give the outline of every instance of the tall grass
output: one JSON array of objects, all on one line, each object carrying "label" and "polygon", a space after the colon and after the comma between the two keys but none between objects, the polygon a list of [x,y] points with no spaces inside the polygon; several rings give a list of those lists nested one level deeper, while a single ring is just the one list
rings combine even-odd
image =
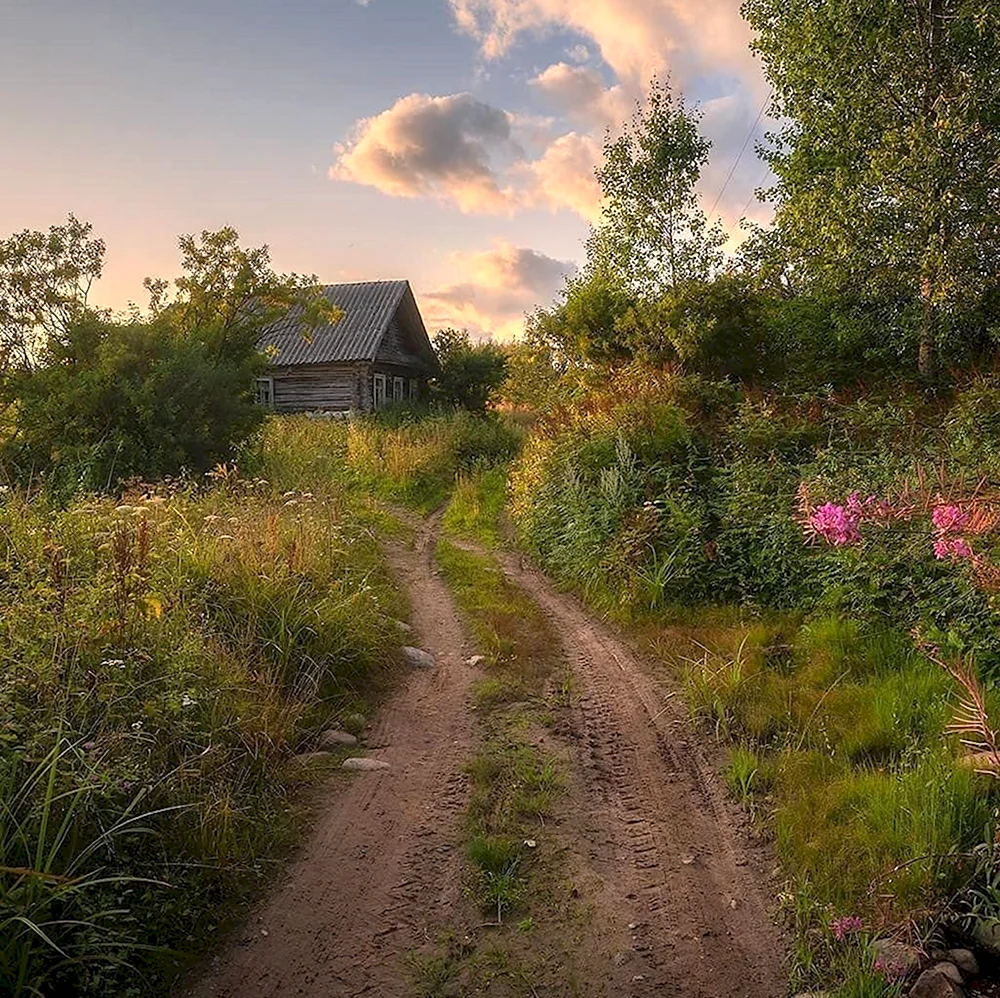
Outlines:
[{"label": "tall grass", "polygon": [[793,618],[731,630],[728,638],[694,656],[681,653],[671,656],[683,675],[688,701],[696,717],[708,722],[733,748],[726,774],[731,786],[757,819],[773,829],[777,851],[792,886],[785,898],[799,934],[798,982],[804,986],[842,984],[841,994],[895,995],[892,984],[872,971],[872,962],[854,943],[840,943],[829,934],[832,920],[843,915],[861,916],[870,935],[934,914],[941,901],[967,881],[971,857],[983,841],[992,841],[997,793],[992,783],[959,762],[956,742],[945,733],[955,699],[947,673],[918,652],[903,632],[833,616],[800,623]]},{"label": "tall grass", "polygon": [[90,496],[62,510],[9,494],[0,507],[0,876],[0,991],[16,996],[43,993],[143,995],[163,990],[179,965],[168,950],[194,950],[289,842],[294,829],[293,794],[305,775],[293,758],[330,719],[360,709],[385,681],[400,605],[386,577],[374,539],[344,498],[319,497],[229,475],[207,489],[138,489],[122,501]]},{"label": "tall grass", "polygon": [[301,488],[323,490],[334,482],[427,511],[442,505],[454,487],[456,474],[494,466],[510,460],[519,446],[519,432],[500,419],[459,412],[427,416],[394,412],[347,421],[310,419],[300,416],[272,418],[264,431],[262,465],[265,476]]}]

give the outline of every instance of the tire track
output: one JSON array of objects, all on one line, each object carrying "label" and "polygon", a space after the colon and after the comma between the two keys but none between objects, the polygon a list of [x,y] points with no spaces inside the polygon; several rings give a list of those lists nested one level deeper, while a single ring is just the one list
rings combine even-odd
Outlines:
[{"label": "tire track", "polygon": [[626,919],[631,946],[613,955],[608,995],[637,997],[669,995],[673,998],[777,998],[787,992],[787,976],[783,968],[784,940],[770,917],[771,898],[761,869],[766,853],[749,841],[742,816],[730,803],[692,734],[678,696],[645,672],[633,653],[610,630],[596,621],[575,599],[557,591],[547,579],[513,555],[500,556],[505,573],[538,603],[558,634],[582,695],[565,734],[576,744],[577,784],[575,788],[578,847],[598,879],[597,919],[610,927]]},{"label": "tire track", "polygon": [[416,635],[437,660],[434,670],[413,672],[389,701],[369,737],[370,755],[390,763],[389,771],[354,775],[344,792],[335,794],[284,882],[186,992],[187,998],[401,998],[411,993],[402,956],[436,934],[460,900],[461,860],[457,837],[458,816],[466,806],[467,784],[461,768],[473,744],[467,694],[476,672],[465,665],[465,631],[448,591],[431,567],[437,517],[420,525],[413,551],[395,545],[386,551],[397,578],[410,594]]}]

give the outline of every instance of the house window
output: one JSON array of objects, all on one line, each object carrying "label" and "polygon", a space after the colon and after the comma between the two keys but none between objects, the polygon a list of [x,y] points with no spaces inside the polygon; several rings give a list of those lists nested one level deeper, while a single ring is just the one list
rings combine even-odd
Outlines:
[{"label": "house window", "polygon": [[260,377],[255,380],[255,400],[256,404],[269,408],[273,407],[274,400],[273,383],[273,378],[267,377]]},{"label": "house window", "polygon": [[409,381],[409,398],[412,400],[417,400],[419,396],[418,380],[412,377]]},{"label": "house window", "polygon": [[375,408],[379,408],[385,405],[386,399],[386,376],[383,374],[375,374],[373,380],[373,399]]},{"label": "house window", "polygon": [[393,401],[402,401],[404,397],[404,379],[400,377],[395,377],[393,380]]}]

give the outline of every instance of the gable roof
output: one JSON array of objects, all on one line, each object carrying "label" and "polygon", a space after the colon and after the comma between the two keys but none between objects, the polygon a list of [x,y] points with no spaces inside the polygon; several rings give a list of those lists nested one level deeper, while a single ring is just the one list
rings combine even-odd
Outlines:
[{"label": "gable roof", "polygon": [[344,315],[336,322],[317,327],[308,338],[303,336],[299,323],[300,311],[295,308],[265,330],[258,344],[260,349],[272,356],[271,365],[283,366],[358,361],[374,361],[390,324],[397,315],[411,338],[418,354],[432,371],[438,364],[408,281],[398,280],[325,285],[323,292],[328,301],[340,308]]}]

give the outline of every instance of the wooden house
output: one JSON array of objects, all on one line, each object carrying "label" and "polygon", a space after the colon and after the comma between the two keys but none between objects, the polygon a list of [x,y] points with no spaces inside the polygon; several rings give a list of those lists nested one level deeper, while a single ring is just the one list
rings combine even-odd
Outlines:
[{"label": "wooden house", "polygon": [[393,402],[418,400],[426,396],[428,379],[438,370],[438,363],[408,281],[378,281],[325,286],[324,295],[344,313],[336,322],[320,327],[304,338],[294,313],[271,325],[262,336],[259,345],[271,361],[267,375],[257,380],[256,397],[258,403],[278,411],[369,411]]}]

